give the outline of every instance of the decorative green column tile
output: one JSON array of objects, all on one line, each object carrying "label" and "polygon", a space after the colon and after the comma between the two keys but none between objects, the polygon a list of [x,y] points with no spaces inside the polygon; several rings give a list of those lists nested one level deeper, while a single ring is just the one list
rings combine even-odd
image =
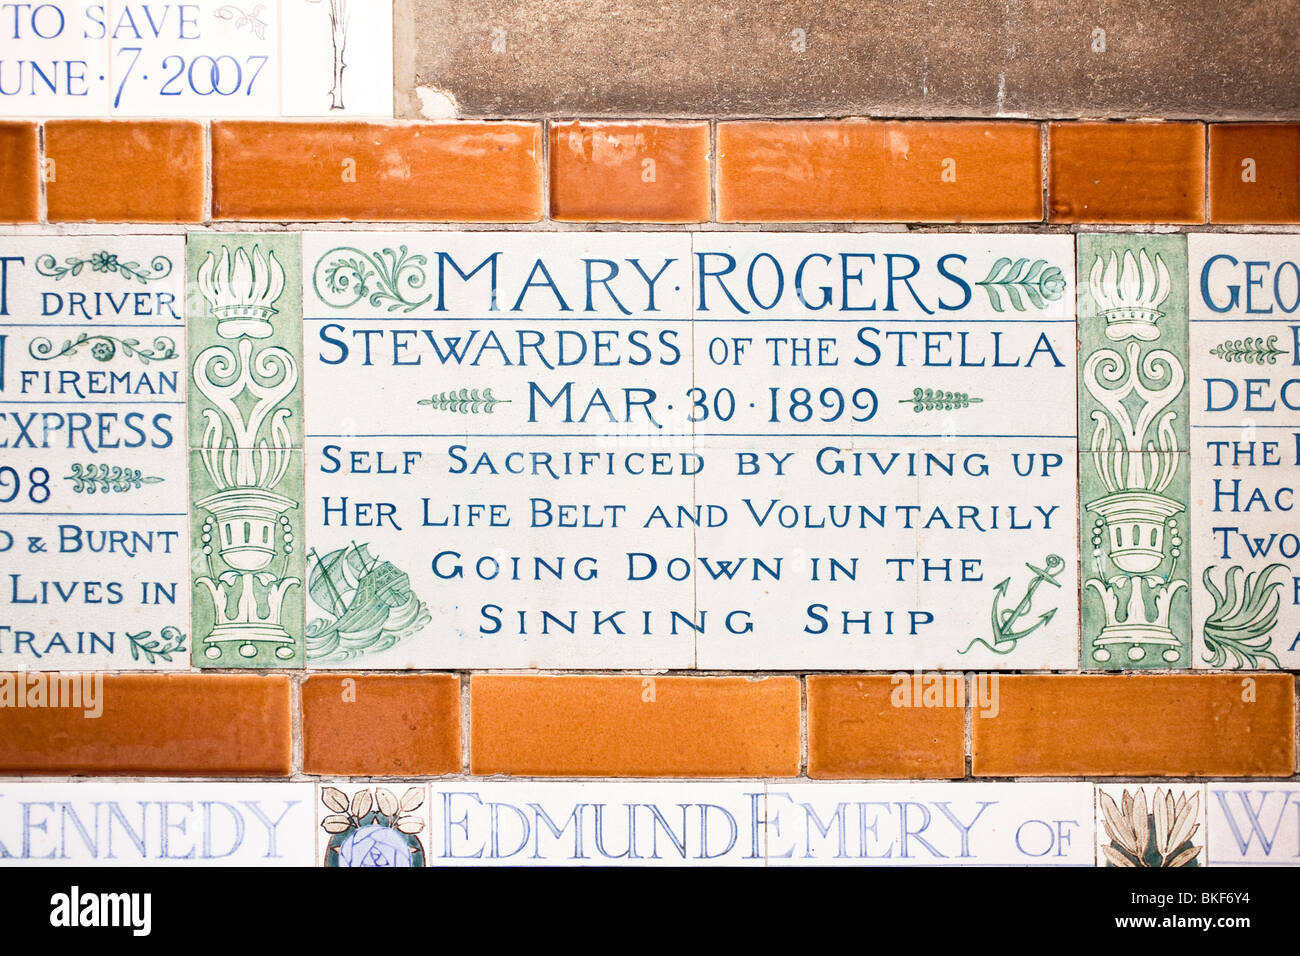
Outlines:
[{"label": "decorative green column tile", "polygon": [[304,610],[302,406],[302,316],[300,236],[294,235],[190,235],[188,245],[189,423],[194,662],[203,667],[296,667],[304,664]]},{"label": "decorative green column tile", "polygon": [[1079,398],[1082,666],[1089,669],[1181,668],[1190,666],[1189,509],[1189,424],[1187,360],[1188,321],[1186,240],[1183,236],[1112,234],[1078,236],[1080,375]]}]

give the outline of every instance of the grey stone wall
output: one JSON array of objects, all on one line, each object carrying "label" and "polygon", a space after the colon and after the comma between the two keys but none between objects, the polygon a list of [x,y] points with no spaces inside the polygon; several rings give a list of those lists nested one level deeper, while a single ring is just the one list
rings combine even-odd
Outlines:
[{"label": "grey stone wall", "polygon": [[398,0],[395,13],[397,98],[399,116],[882,116],[1168,117],[1286,119],[1300,117],[1300,87],[1295,62],[1300,31],[1300,0],[1109,0],[1100,3],[1075,0],[725,0]]}]

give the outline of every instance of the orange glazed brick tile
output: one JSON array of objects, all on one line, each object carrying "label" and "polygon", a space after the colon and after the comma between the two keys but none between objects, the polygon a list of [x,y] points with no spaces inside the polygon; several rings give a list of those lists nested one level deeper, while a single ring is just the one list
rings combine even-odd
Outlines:
[{"label": "orange glazed brick tile", "polygon": [[[290,773],[291,728],[289,678],[282,676],[173,675],[5,674],[0,674],[0,774],[38,775],[286,776]],[[80,706],[48,706],[55,696]],[[32,707],[38,693],[46,704]],[[20,696],[25,706],[15,706]]]},{"label": "orange glazed brick tile", "polygon": [[880,221],[987,222],[1039,221],[1042,217],[1040,126],[1034,123],[997,122],[849,121],[742,122],[720,123],[718,129],[718,220],[737,222]]},{"label": "orange glazed brick tile", "polygon": [[215,219],[310,221],[436,221],[531,222],[543,218],[541,125],[534,123],[447,122],[392,125],[343,122],[217,122],[212,127],[213,171],[213,214]]},{"label": "orange glazed brick tile", "polygon": [[550,132],[550,183],[552,216],[559,221],[686,223],[706,221],[711,218],[710,199],[709,128],[708,123],[586,123],[574,122],[552,124]]},{"label": "orange glazed brick tile", "polygon": [[1247,675],[1053,675],[1049,676],[1003,675],[999,682],[999,712],[991,718],[972,717],[973,773],[979,776],[1290,776],[1295,770],[1295,694],[1292,674],[1253,674]]},{"label": "orange glazed brick tile", "polygon": [[667,777],[790,777],[800,772],[800,689],[797,677],[773,677],[757,680],[740,677],[543,676],[475,675],[471,680],[471,772],[477,775]]},{"label": "orange glazed brick tile", "polygon": [[1205,131],[1200,123],[1133,123],[1053,123],[1049,133],[1049,219],[1054,222],[1083,223],[1204,223]]},{"label": "orange glazed brick tile", "polygon": [[204,134],[201,124],[185,121],[141,121],[53,120],[45,123],[45,152],[48,169],[46,189],[49,222],[199,222],[203,219],[206,176]]},{"label": "orange glazed brick tile", "polygon": [[12,122],[0,122],[0,223],[37,222],[39,215],[38,152],[37,127],[34,123]]},{"label": "orange glazed brick tile", "polygon": [[1209,126],[1210,186],[1210,220],[1219,223],[1300,223],[1300,124],[1217,124]]},{"label": "orange glazed brick tile", "polygon": [[462,768],[460,679],[450,674],[367,676],[329,673],[310,676],[301,687],[304,772],[311,774],[366,776],[420,776],[458,773]]},{"label": "orange glazed brick tile", "polygon": [[924,692],[910,674],[902,685],[889,676],[856,676],[816,675],[808,677],[809,777],[816,779],[959,778],[965,775],[965,718],[963,677],[960,673],[940,676],[937,693],[950,695],[950,706],[925,706]]}]

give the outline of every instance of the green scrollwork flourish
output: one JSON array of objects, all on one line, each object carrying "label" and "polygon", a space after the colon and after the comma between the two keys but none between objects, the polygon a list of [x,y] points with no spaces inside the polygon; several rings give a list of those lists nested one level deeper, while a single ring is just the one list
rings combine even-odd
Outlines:
[{"label": "green scrollwork flourish", "polygon": [[424,268],[428,261],[425,255],[410,253],[406,244],[397,249],[385,248],[369,254],[353,247],[339,247],[323,255],[315,267],[313,279],[318,296],[326,303],[337,308],[346,308],[365,298],[373,307],[409,313],[428,302],[433,296],[427,295],[419,299],[408,298],[406,292],[422,290],[427,280]]}]

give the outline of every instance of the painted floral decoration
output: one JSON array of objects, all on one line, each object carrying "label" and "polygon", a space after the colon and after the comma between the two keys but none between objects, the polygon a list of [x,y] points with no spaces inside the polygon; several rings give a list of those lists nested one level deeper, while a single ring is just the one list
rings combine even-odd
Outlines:
[{"label": "painted floral decoration", "polygon": [[331,837],[325,853],[325,866],[331,867],[394,868],[423,867],[425,863],[424,849],[417,835],[425,827],[423,822],[414,812],[424,803],[424,793],[421,787],[410,787],[399,800],[388,788],[359,789],[349,802],[346,793],[333,787],[322,787],[321,801],[332,813],[324,817],[320,825]]},{"label": "painted floral decoration", "polygon": [[1184,794],[1175,800],[1172,792],[1157,787],[1149,810],[1143,789],[1139,787],[1134,794],[1124,788],[1119,806],[1106,792],[1098,790],[1103,813],[1105,834],[1111,842],[1100,847],[1107,865],[1114,867],[1170,868],[1199,866],[1198,858],[1205,847],[1194,845],[1193,838],[1198,830],[1199,793]]}]

